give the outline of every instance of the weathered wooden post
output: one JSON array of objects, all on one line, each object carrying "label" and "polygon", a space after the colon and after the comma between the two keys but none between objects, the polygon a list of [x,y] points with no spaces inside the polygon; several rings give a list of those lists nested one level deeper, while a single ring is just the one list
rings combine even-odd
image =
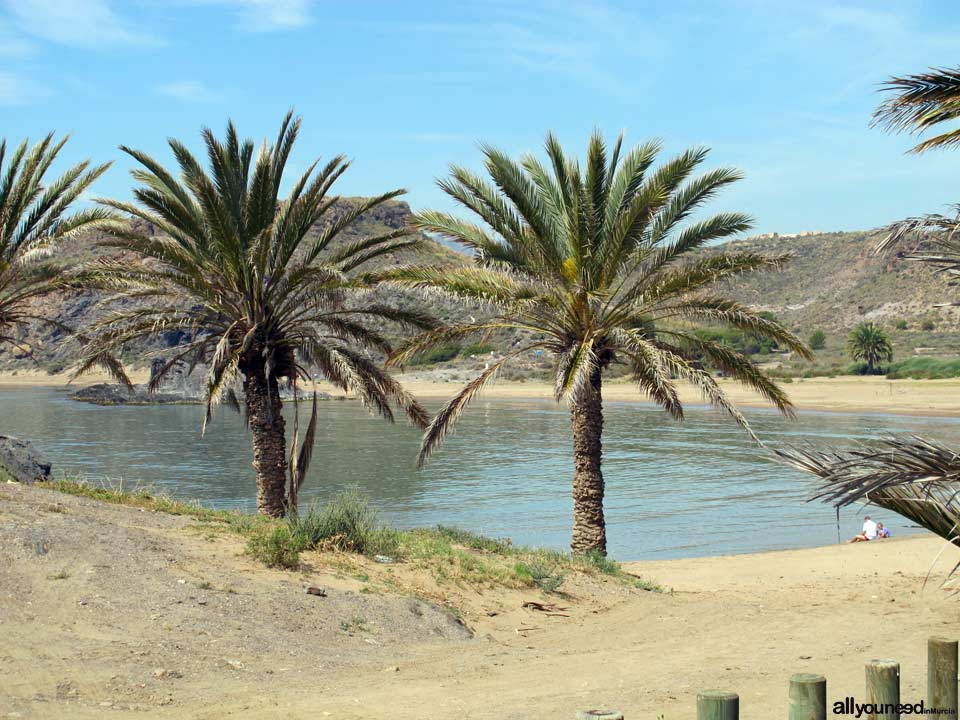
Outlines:
[{"label": "weathered wooden post", "polygon": [[739,698],[736,693],[716,690],[700,692],[697,697],[697,720],[739,720]]},{"label": "weathered wooden post", "polygon": [[826,679],[820,675],[804,673],[795,674],[790,678],[789,691],[789,720],[826,720]]},{"label": "weathered wooden post", "polygon": [[933,637],[928,639],[927,694],[927,708],[939,709],[945,717],[956,717],[958,706],[958,641],[940,637]]},{"label": "weathered wooden post", "polygon": [[[896,707],[900,702],[900,667],[898,662],[891,660],[872,660],[866,667],[866,702],[874,705],[877,712],[866,715],[867,720],[900,720],[900,714],[896,711]],[[892,712],[886,712],[887,706],[892,706]]]}]

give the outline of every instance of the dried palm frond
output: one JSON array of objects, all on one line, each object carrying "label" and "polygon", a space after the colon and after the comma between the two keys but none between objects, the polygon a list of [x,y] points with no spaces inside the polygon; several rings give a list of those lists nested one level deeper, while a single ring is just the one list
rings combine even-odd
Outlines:
[{"label": "dried palm frond", "polygon": [[773,451],[782,462],[822,478],[820,486],[810,499],[830,503],[839,508],[861,502],[868,502],[897,513],[960,547],[957,531],[960,520],[960,454],[940,443],[915,436],[898,437],[892,436],[851,450],[839,452],[824,452],[810,448],[792,448]]}]

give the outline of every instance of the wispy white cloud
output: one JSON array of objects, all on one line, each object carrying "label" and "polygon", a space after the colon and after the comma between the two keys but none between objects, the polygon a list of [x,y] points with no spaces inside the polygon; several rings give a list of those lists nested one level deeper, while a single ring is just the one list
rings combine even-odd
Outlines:
[{"label": "wispy white cloud", "polygon": [[11,18],[21,30],[35,37],[68,46],[101,48],[117,45],[133,45],[156,44],[158,40],[148,33],[142,31],[115,11],[106,0],[4,0],[4,4]]},{"label": "wispy white cloud", "polygon": [[217,102],[224,99],[223,93],[208,86],[204,82],[193,80],[181,80],[173,82],[162,84],[155,88],[158,94],[185,102],[203,103],[208,102]]}]

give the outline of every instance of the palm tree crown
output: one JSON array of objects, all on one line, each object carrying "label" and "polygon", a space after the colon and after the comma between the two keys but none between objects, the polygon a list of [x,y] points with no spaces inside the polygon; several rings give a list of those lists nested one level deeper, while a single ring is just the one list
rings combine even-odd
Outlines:
[{"label": "palm tree crown", "polygon": [[71,167],[58,178],[48,183],[44,178],[68,139],[55,142],[52,133],[29,149],[25,140],[8,154],[6,140],[0,140],[0,341],[18,345],[15,332],[27,323],[33,321],[51,324],[69,330],[60,322],[36,312],[33,301],[58,289],[63,269],[56,256],[62,242],[78,233],[98,227],[109,221],[110,213],[100,207],[68,214],[70,207],[108,167],[110,163],[92,167],[85,161]]},{"label": "palm tree crown", "polygon": [[[747,423],[702,363],[717,367],[760,392],[784,413],[792,406],[779,387],[741,354],[695,334],[696,323],[721,323],[766,336],[806,357],[809,351],[793,334],[738,303],[709,292],[716,283],[746,272],[779,267],[788,258],[748,252],[720,252],[691,256],[693,250],[748,229],[751,220],[741,213],[726,213],[684,224],[699,207],[741,175],[725,168],[694,175],[707,156],[706,149],[691,149],[655,168],[660,143],[648,142],[623,153],[622,136],[609,153],[601,136],[595,133],[589,142],[585,167],[567,155],[553,135],[546,137],[547,166],[528,154],[517,162],[493,147],[483,146],[488,180],[457,166],[439,187],[482,222],[481,226],[441,212],[423,211],[412,220],[416,228],[441,235],[473,250],[476,264],[465,268],[402,267],[380,276],[402,285],[438,289],[465,299],[485,301],[494,311],[493,317],[427,331],[403,346],[390,361],[403,363],[435,345],[504,328],[519,330],[527,340],[481,373],[442,408],[425,433],[418,461],[424,463],[470,400],[511,358],[541,348],[555,357],[554,389],[557,399],[569,398],[574,415],[575,447],[579,420],[595,428],[581,444],[592,473],[599,478],[600,374],[616,362],[627,365],[638,388],[679,420],[684,415],[675,380],[691,381],[709,402],[725,410],[746,428]],[[596,536],[573,549],[604,549]]]},{"label": "palm tree crown", "polygon": [[[153,380],[154,388],[178,360],[209,363],[206,390],[208,417],[213,404],[224,399],[238,407],[231,381],[242,376],[248,419],[253,430],[254,463],[258,476],[258,505],[261,511],[276,516],[292,505],[309,458],[315,424],[312,420],[299,456],[292,449],[286,461],[279,389],[281,381],[294,385],[317,369],[336,386],[353,391],[384,417],[393,420],[393,405],[421,427],[427,423],[424,409],[370,358],[368,351],[390,353],[390,343],[363,320],[376,317],[425,329],[435,326],[431,318],[372,301],[353,271],[375,257],[417,244],[401,230],[333,248],[335,238],[364,212],[403,193],[400,189],[368,199],[327,222],[318,234],[310,232],[325,218],[338,199],[327,194],[349,165],[338,155],[318,169],[316,162],[294,181],[286,200],[279,197],[288,157],[301,124],[288,113],[274,145],[264,144],[256,155],[252,141],[241,142],[231,122],[222,143],[208,129],[203,132],[211,174],[179,141],[169,140],[181,170],[179,180],[146,153],[122,147],[141,167],[132,172],[141,185],[135,191],[136,203],[101,201],[142,223],[113,225],[107,246],[134,253],[141,261],[105,260],[86,276],[89,281],[116,291],[115,299],[138,299],[138,307],[111,314],[94,328],[95,340],[87,346],[83,369],[103,360],[134,339],[175,329],[185,331],[188,337]],[[291,471],[290,493],[284,501],[284,479],[288,464]]]},{"label": "palm tree crown", "polygon": [[888,335],[880,328],[870,322],[865,322],[858,325],[849,335],[847,344],[848,350],[853,360],[867,362],[867,372],[872,374],[881,363],[892,361],[893,351]]}]

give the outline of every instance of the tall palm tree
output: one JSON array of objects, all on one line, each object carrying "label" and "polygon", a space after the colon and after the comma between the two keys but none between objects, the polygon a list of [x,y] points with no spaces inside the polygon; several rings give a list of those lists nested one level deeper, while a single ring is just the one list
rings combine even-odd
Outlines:
[{"label": "tall palm tree", "polygon": [[880,328],[870,322],[863,322],[854,328],[848,336],[847,345],[848,352],[853,360],[867,363],[867,374],[875,374],[881,362],[891,362],[893,355],[893,350],[888,335]]},{"label": "tall palm tree", "polygon": [[[330,212],[338,199],[327,193],[350,164],[338,155],[321,167],[316,162],[292,182],[286,199],[279,196],[287,162],[301,123],[288,114],[273,145],[263,144],[257,153],[251,140],[241,142],[231,122],[222,142],[209,130],[203,130],[210,172],[177,140],[168,141],[179,164],[179,179],[146,153],[122,147],[137,162],[135,203],[103,199],[103,204],[141,222],[113,225],[107,247],[132,252],[139,260],[104,260],[81,280],[114,290],[113,300],[136,299],[137,307],[118,310],[94,326],[81,372],[111,356],[130,341],[175,329],[185,331],[189,338],[154,376],[151,387],[157,388],[168,371],[181,361],[209,363],[206,385],[207,420],[215,403],[224,400],[239,408],[231,383],[241,376],[247,420],[252,433],[258,512],[277,517],[296,507],[296,495],[308,466],[316,424],[316,404],[298,454],[295,433],[288,461],[280,392],[281,382],[295,386],[315,368],[337,386],[352,391],[386,419],[393,420],[392,404],[423,428],[429,418],[419,403],[373,361],[367,351],[389,353],[392,349],[385,337],[364,322],[376,318],[424,329],[435,327],[430,317],[375,302],[355,271],[373,258],[418,244],[402,230],[335,247],[332,242],[363,213],[403,193],[400,189],[365,200],[345,212]],[[130,384],[122,368],[114,367],[118,379]]]},{"label": "tall palm tree", "polygon": [[439,185],[451,198],[479,218],[483,227],[442,212],[425,211],[413,216],[414,228],[442,235],[474,251],[476,265],[463,268],[411,267],[395,269],[380,276],[405,286],[436,289],[464,299],[488,303],[495,311],[493,317],[426,331],[400,348],[390,360],[399,365],[436,345],[505,328],[519,330],[526,338],[521,347],[506,354],[458,392],[437,414],[424,435],[417,463],[422,465],[452,427],[467,404],[509,360],[535,349],[545,349],[555,359],[554,388],[556,399],[569,398],[573,435],[574,475],[574,523],[571,549],[578,553],[606,551],[602,471],[602,378],[614,364],[627,365],[638,388],[679,420],[684,415],[675,380],[691,381],[709,402],[725,410],[745,428],[747,423],[699,358],[758,391],[786,415],[792,407],[781,389],[743,356],[721,344],[700,338],[694,331],[700,322],[724,324],[769,337],[807,358],[809,350],[782,326],[731,300],[709,292],[716,283],[743,273],[781,266],[787,258],[748,252],[691,253],[714,240],[730,237],[749,228],[750,218],[738,213],[724,213],[679,227],[704,203],[741,176],[736,170],[722,168],[694,176],[708,152],[693,148],[654,169],[659,143],[649,142],[622,153],[622,135],[609,153],[601,136],[595,133],[589,141],[585,168],[566,154],[553,134],[545,139],[549,166],[528,155],[516,162],[494,147],[484,146],[485,166],[492,182],[458,166]]},{"label": "tall palm tree", "polygon": [[52,132],[30,149],[26,139],[8,154],[6,140],[0,140],[0,343],[10,344],[29,353],[30,349],[21,345],[16,336],[17,332],[31,322],[45,323],[68,329],[57,320],[46,316],[36,308],[36,300],[59,289],[64,269],[57,256],[63,241],[76,234],[102,225],[111,219],[109,212],[99,207],[68,214],[70,208],[108,167],[109,163],[91,167],[89,161],[80,162],[66,170],[60,177],[47,181],[45,176],[67,141],[67,137],[55,142]]}]

